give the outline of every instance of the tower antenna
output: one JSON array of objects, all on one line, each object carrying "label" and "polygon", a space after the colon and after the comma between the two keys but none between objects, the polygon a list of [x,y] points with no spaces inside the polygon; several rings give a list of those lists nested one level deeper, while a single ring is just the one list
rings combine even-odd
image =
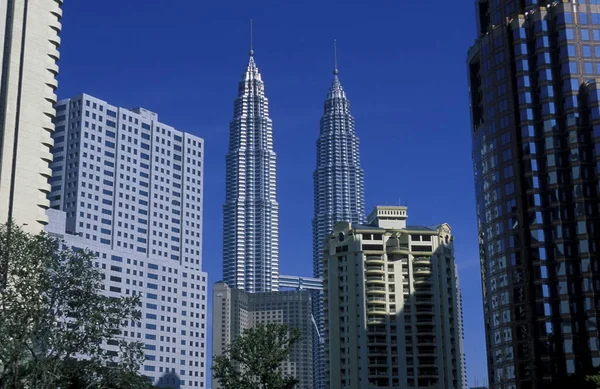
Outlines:
[{"label": "tower antenna", "polygon": [[250,56],[253,56],[254,52],[253,47],[253,19],[250,19],[250,53],[249,51]]},{"label": "tower antenna", "polygon": [[336,75],[339,73],[338,70],[337,50],[337,41],[335,38],[333,41],[334,63],[334,75]]}]

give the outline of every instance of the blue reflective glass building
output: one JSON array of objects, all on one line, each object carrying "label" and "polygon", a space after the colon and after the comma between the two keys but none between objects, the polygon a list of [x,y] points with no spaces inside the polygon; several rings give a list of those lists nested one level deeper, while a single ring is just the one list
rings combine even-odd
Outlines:
[{"label": "blue reflective glass building", "polygon": [[598,81],[600,77],[600,1],[592,1],[477,0],[478,37],[468,56],[474,167],[490,388],[517,389],[544,388],[548,383],[573,374],[581,374],[600,366],[598,319],[600,307],[600,227],[599,211],[600,145],[600,117]]}]

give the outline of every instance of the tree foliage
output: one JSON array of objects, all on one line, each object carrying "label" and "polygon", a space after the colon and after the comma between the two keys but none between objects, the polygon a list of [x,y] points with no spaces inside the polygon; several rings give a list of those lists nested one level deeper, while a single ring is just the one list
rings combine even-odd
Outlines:
[{"label": "tree foliage", "polygon": [[93,254],[87,251],[74,251],[44,233],[33,235],[26,233],[13,223],[0,225],[0,389],[64,389],[89,388],[134,389],[152,387],[146,378],[138,376],[137,372],[143,359],[142,343],[128,342],[119,336],[123,321],[140,321],[139,301],[138,297],[111,298],[102,294],[102,283],[103,273],[92,265]]},{"label": "tree foliage", "polygon": [[226,352],[222,355],[214,357],[212,370],[214,378],[219,381],[222,388],[227,389],[294,389],[299,381],[294,377],[285,375],[280,369],[281,365],[288,357],[293,347],[300,338],[300,332],[297,328],[291,330],[284,324],[267,324],[253,327],[244,331],[240,337],[234,340]]}]

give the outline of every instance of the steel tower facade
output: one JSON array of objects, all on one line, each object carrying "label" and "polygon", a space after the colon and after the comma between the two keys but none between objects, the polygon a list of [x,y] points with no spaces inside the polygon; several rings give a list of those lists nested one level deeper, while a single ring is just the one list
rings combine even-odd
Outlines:
[{"label": "steel tower facade", "polygon": [[269,116],[269,108],[262,79],[254,60],[254,54],[251,49],[247,68],[239,84],[238,95],[234,105],[234,117],[230,124],[229,151],[226,158],[226,200],[224,205],[223,262],[223,272],[224,280],[230,287],[252,293],[274,291],[278,290],[279,257],[278,206],[276,195],[276,155],[273,150],[273,139],[272,122]]},{"label": "steel tower facade", "polygon": [[[365,219],[364,190],[364,170],[360,167],[359,140],[356,135],[354,119],[350,111],[350,104],[340,82],[336,65],[334,72],[334,78],[324,105],[324,113],[320,121],[320,133],[317,143],[317,165],[314,175],[314,217],[312,222],[313,232],[313,271],[315,277],[322,278],[324,265],[324,240],[330,233],[335,223],[342,221],[354,223],[363,223]],[[315,388],[323,388],[325,363],[322,339],[315,338]],[[323,304],[322,292],[313,292],[314,315],[322,338],[324,329]]]},{"label": "steel tower facade", "polygon": [[596,0],[577,1],[477,0],[478,38],[468,54],[474,168],[490,389],[539,389],[573,374],[584,374],[600,365],[598,321],[600,316],[600,253],[599,181],[600,175],[600,90],[597,81],[600,76],[600,3]]}]

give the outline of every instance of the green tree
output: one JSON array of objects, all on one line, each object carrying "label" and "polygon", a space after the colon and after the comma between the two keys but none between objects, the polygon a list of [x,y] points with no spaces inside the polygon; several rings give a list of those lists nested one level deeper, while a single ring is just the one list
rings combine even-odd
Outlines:
[{"label": "green tree", "polygon": [[586,383],[592,388],[600,388],[600,373],[596,372],[596,373],[591,375],[587,375],[585,378]]},{"label": "green tree", "polygon": [[212,369],[214,377],[224,389],[294,389],[299,381],[291,376],[286,376],[280,369],[281,363],[287,359],[293,347],[300,338],[300,331],[296,328],[291,330],[284,324],[267,324],[258,326],[245,330],[240,337],[234,340],[226,352],[222,355],[214,357]]},{"label": "green tree", "polygon": [[[152,387],[146,378],[138,376],[137,372],[143,359],[142,343],[128,342],[119,336],[123,323],[127,321],[140,321],[139,296],[118,298],[105,296],[102,292],[103,273],[92,265],[94,255],[90,252],[70,249],[46,234],[30,235],[13,223],[0,225],[0,389],[92,389],[143,389]],[[115,346],[110,351],[105,345]]]}]

